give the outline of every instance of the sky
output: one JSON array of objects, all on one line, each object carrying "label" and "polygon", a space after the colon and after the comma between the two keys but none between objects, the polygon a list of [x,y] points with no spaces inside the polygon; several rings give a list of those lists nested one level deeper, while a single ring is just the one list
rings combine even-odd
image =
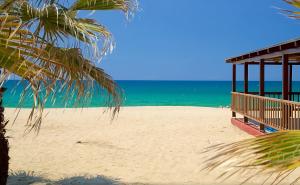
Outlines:
[{"label": "sky", "polygon": [[[139,0],[139,7],[140,9],[129,22],[121,12],[113,11],[97,12],[91,16],[103,24],[113,33],[116,43],[116,48],[113,54],[105,57],[100,66],[116,80],[231,80],[231,65],[225,63],[225,59],[237,55],[291,39],[300,37],[300,20],[293,20],[280,13],[279,8],[292,8],[280,0],[184,0]],[[268,67],[266,69],[266,80],[281,80],[281,67]],[[259,80],[258,67],[250,67],[250,80]],[[296,67],[294,72],[295,80],[300,80],[300,73],[295,72],[300,68]],[[238,66],[238,80],[242,80],[242,67]]]}]

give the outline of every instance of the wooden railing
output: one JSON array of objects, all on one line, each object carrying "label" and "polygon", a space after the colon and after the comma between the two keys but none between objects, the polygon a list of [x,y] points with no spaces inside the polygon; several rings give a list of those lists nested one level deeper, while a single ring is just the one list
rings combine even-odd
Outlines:
[{"label": "wooden railing", "polygon": [[300,103],[291,101],[277,99],[275,98],[264,97],[251,94],[247,94],[234,92],[232,94],[232,111],[243,115],[248,118],[265,125],[281,130],[300,130]]},{"label": "wooden railing", "polygon": [[[264,93],[265,95],[263,96],[267,97],[272,98],[282,99],[282,92],[266,92]],[[300,102],[300,92],[290,92],[289,95],[289,99],[292,101]],[[259,92],[250,92],[247,94],[259,95]]]}]

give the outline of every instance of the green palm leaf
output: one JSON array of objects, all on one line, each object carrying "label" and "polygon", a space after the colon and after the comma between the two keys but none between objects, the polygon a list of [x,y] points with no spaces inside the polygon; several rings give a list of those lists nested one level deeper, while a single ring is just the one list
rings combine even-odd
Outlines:
[{"label": "green palm leaf", "polygon": [[[20,100],[20,106],[28,93],[32,94],[33,100],[32,110],[28,120],[29,129],[39,130],[42,120],[42,114],[44,106],[47,100],[55,102],[55,97],[58,92],[64,92],[65,96],[64,100],[66,105],[72,97],[76,97],[74,106],[84,103],[92,96],[94,92],[103,94],[103,90],[108,94],[107,99],[107,105],[111,110],[113,107],[113,116],[117,113],[122,102],[122,92],[118,86],[104,70],[96,66],[92,60],[96,58],[100,59],[111,47],[113,43],[111,33],[103,26],[92,19],[84,19],[78,17],[77,12],[80,8],[90,10],[95,10],[100,9],[101,2],[98,1],[92,6],[79,1],[74,4],[73,8],[69,9],[56,1],[38,0],[31,4],[25,0],[5,0],[0,2],[0,68],[3,68],[5,72],[0,75],[0,85],[7,78],[8,74],[16,74],[26,81],[26,86]],[[113,9],[120,9],[126,12],[130,10],[134,3],[130,1],[114,1],[115,4]],[[102,51],[99,56],[92,52],[83,52],[79,47],[83,43],[91,49],[96,49],[99,41],[102,43]],[[42,7],[38,6],[43,3]]]},{"label": "green palm leaf", "polygon": [[[285,10],[281,10],[289,16],[287,17],[298,19],[300,19],[300,11],[293,10],[289,10],[283,9]],[[298,0],[282,0],[285,2],[291,5],[297,9],[299,9],[300,7],[300,1]]]},{"label": "green palm leaf", "polygon": [[293,6],[297,8],[300,8],[300,1],[298,0],[284,0],[284,1]]},{"label": "green palm leaf", "polygon": [[292,131],[288,132],[279,132],[256,138],[242,141],[226,145],[219,145],[208,148],[206,152],[211,153],[215,153],[215,155],[207,160],[205,165],[205,169],[211,171],[220,168],[225,168],[224,172],[219,176],[225,179],[232,177],[233,175],[237,175],[246,171],[253,172],[251,177],[247,178],[245,182],[250,180],[260,174],[277,174],[277,180],[284,180],[279,178],[286,177],[282,174],[289,174],[299,167],[300,167],[300,131]]},{"label": "green palm leaf", "polygon": [[13,13],[18,15],[26,25],[34,26],[35,34],[39,34],[42,38],[53,43],[61,39],[64,43],[69,42],[69,36],[74,37],[75,41],[81,41],[88,44],[97,49],[98,41],[103,41],[102,55],[106,53],[107,50],[109,50],[113,42],[111,34],[106,28],[95,21],[91,19],[87,19],[77,18],[77,11],[70,11],[63,7],[53,4],[51,4],[42,8],[35,8],[23,1],[13,12]]},{"label": "green palm leaf", "polygon": [[129,12],[134,11],[137,7],[137,1],[135,0],[77,0],[71,8],[71,10],[110,10],[117,9],[122,10],[125,12]]}]

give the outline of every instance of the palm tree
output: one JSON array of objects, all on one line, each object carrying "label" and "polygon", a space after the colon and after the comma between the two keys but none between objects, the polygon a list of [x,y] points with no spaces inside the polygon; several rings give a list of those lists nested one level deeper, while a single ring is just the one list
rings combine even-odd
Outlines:
[{"label": "palm tree", "polygon": [[[21,103],[27,95],[31,94],[33,98],[32,110],[29,116],[27,124],[30,131],[33,130],[38,131],[42,121],[42,114],[44,106],[47,100],[54,100],[56,93],[63,91],[65,95],[65,101],[67,103],[72,98],[76,97],[75,106],[80,102],[84,102],[91,97],[92,92],[103,93],[103,89],[108,96],[106,104],[112,111],[113,116],[118,112],[122,99],[120,90],[110,76],[105,73],[101,68],[97,67],[93,61],[100,61],[104,55],[112,50],[114,43],[111,33],[103,26],[93,19],[79,17],[78,12],[80,10],[86,11],[103,10],[122,10],[128,17],[137,9],[137,2],[134,0],[76,0],[72,1],[58,0],[0,0],[0,68],[3,68],[0,78],[0,85],[12,74],[20,76],[26,86],[20,100]],[[5,133],[5,128],[7,121],[4,119],[2,103],[2,94],[6,88],[2,88],[0,94],[0,184],[6,184],[6,180],[8,175],[8,143]]]}]

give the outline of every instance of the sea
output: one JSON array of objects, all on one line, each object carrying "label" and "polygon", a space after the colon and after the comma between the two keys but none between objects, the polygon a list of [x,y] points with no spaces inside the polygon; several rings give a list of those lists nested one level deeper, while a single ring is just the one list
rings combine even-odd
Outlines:
[{"label": "sea", "polygon": [[[229,107],[231,102],[231,81],[117,81],[118,85],[124,90],[123,101],[123,106],[190,106],[213,107]],[[17,80],[9,80],[4,85],[7,89],[4,95],[3,103],[5,107],[22,107],[27,108],[32,107],[33,102],[33,98],[29,96],[20,104],[19,101],[21,95],[24,87],[19,84]],[[101,94],[94,93],[90,100],[81,105],[75,105],[78,107],[101,107],[105,106],[105,97]],[[46,102],[46,108],[55,108],[71,107],[75,106],[71,103],[66,105],[63,100],[63,92],[56,94],[55,102],[50,100]],[[282,88],[280,81],[268,81],[265,85],[266,91],[280,92]],[[258,91],[259,87],[259,82],[255,81],[251,81],[249,84],[249,91]],[[293,91],[298,92],[300,91],[300,81],[293,82]],[[243,81],[237,81],[237,91],[243,91]]]}]

